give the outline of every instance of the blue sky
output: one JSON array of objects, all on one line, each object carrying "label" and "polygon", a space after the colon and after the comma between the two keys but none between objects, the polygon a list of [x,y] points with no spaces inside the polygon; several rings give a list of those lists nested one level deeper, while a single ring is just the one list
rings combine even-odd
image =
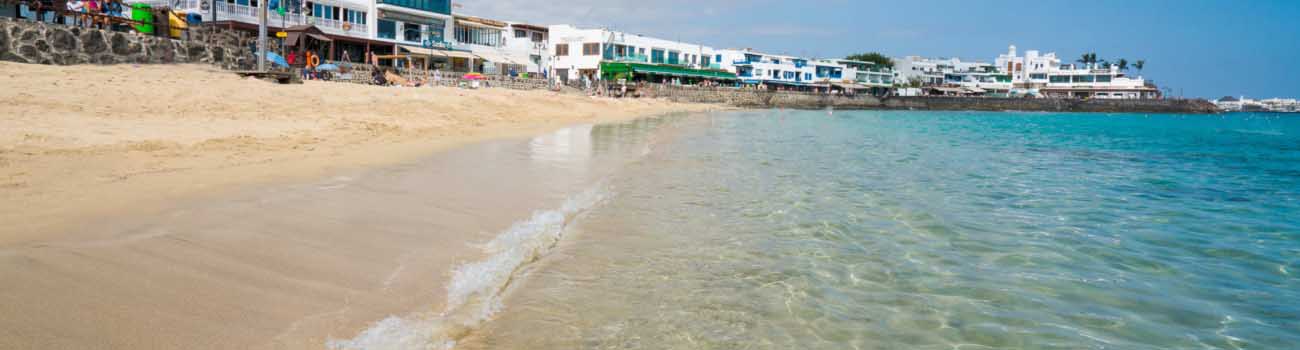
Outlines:
[{"label": "blue sky", "polygon": [[1300,0],[1175,1],[1157,0],[1121,1],[929,1],[811,0],[791,1],[761,0],[453,0],[459,13],[541,24],[573,24],[586,27],[596,26],[724,48],[752,48],[766,52],[836,58],[857,51],[878,51],[894,57],[910,55],[953,57],[991,61],[1013,43],[1022,51],[1033,49],[1052,53],[1071,61],[1085,52],[1096,52],[1101,59],[1147,60],[1143,76],[1186,96],[1214,98],[1226,95],[1243,95],[1260,98],[1300,96]]}]

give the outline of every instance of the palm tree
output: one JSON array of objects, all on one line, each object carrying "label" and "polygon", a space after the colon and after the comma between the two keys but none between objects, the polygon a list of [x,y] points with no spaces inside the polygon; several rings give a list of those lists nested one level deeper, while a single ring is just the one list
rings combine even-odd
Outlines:
[{"label": "palm tree", "polygon": [[1134,68],[1138,70],[1139,77],[1141,75],[1141,71],[1142,71],[1145,64],[1145,60],[1141,59],[1138,59],[1134,64]]},{"label": "palm tree", "polygon": [[1122,58],[1118,60],[1117,64],[1118,68],[1120,71],[1124,71],[1128,69],[1128,63],[1127,59]]}]

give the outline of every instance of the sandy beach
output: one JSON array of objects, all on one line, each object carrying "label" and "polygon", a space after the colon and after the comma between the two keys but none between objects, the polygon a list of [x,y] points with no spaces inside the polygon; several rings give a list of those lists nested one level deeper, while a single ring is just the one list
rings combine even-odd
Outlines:
[{"label": "sandy beach", "polygon": [[0,127],[0,198],[0,223],[0,246],[46,240],[74,223],[127,210],[147,210],[171,199],[205,193],[239,184],[312,178],[340,169],[386,164],[472,141],[512,135],[526,135],[579,122],[610,121],[657,114],[710,109],[714,106],[680,104],[651,100],[609,100],[537,91],[518,91],[502,89],[391,88],[311,81],[301,85],[274,85],[201,66],[43,66],[0,62]]},{"label": "sandy beach", "polygon": [[[652,100],[608,100],[546,92],[497,89],[391,88],[319,82],[285,86],[241,78],[203,66],[43,66],[0,63],[0,199],[0,342],[0,348],[85,349],[255,348],[262,349],[320,349],[331,339],[347,339],[387,316],[442,310],[454,266],[486,257],[479,245],[538,210],[557,206],[555,193],[591,180],[566,168],[528,170],[528,175],[563,180],[565,185],[501,180],[533,163],[484,163],[482,153],[457,153],[462,145],[541,134],[570,125],[619,121],[666,113],[711,110],[716,106],[677,104]],[[380,168],[363,186],[353,177]]]}]

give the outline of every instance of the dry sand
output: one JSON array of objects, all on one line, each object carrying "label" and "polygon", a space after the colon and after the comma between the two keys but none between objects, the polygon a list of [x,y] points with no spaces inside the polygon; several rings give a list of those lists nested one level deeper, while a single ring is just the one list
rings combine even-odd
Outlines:
[{"label": "dry sand", "polygon": [[[0,261],[0,348],[84,349],[321,348],[328,337],[349,337],[378,319],[419,309],[438,310],[447,273],[457,263],[481,257],[466,244],[487,240],[511,223],[484,217],[523,218],[543,200],[529,199],[527,183],[498,187],[489,176],[512,171],[508,166],[481,165],[482,169],[391,180],[388,188],[344,187],[323,201],[315,192],[287,192],[276,197],[245,197],[208,201],[252,188],[330,180],[331,175],[411,160],[451,147],[490,138],[530,135],[576,123],[610,121],[648,115],[716,108],[648,100],[608,100],[550,93],[495,89],[391,88],[315,82],[287,87],[243,78],[201,66],[40,66],[0,62]],[[410,199],[422,196],[398,195],[415,187],[457,203],[456,207]],[[476,159],[459,159],[453,151],[433,169],[479,167]],[[520,196],[518,204],[501,206],[474,198]],[[449,180],[465,186],[422,186]],[[428,228],[416,236],[408,232],[411,227]],[[177,209],[177,203],[186,203],[195,210]]]},{"label": "dry sand", "polygon": [[715,106],[682,104],[653,100],[610,100],[536,91],[516,91],[503,89],[397,88],[308,81],[302,85],[276,85],[239,77],[204,66],[44,66],[0,62],[0,196],[0,247],[52,238],[74,223],[130,210],[147,210],[173,199],[217,190],[238,184],[311,178],[343,168],[391,163],[443,148],[487,138],[530,134],[579,122],[609,121],[665,113],[711,109]]}]

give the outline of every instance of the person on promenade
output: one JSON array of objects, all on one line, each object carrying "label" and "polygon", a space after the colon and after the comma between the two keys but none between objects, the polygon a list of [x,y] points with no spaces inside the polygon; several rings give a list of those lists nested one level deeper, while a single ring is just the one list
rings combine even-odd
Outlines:
[{"label": "person on promenade", "polygon": [[86,18],[87,22],[87,27],[99,27],[99,22],[98,16],[101,12],[100,3],[96,0],[87,0],[84,4],[85,11],[87,14]]},{"label": "person on promenade", "polygon": [[72,25],[76,26],[80,26],[82,22],[82,18],[80,14],[84,11],[84,4],[79,0],[68,0],[66,3],[66,9],[70,14],[73,20]]},{"label": "person on promenade", "polygon": [[105,13],[112,18],[106,19],[105,23],[111,30],[113,26],[113,18],[120,18],[124,17],[122,5],[121,0],[108,0],[105,9]]}]

